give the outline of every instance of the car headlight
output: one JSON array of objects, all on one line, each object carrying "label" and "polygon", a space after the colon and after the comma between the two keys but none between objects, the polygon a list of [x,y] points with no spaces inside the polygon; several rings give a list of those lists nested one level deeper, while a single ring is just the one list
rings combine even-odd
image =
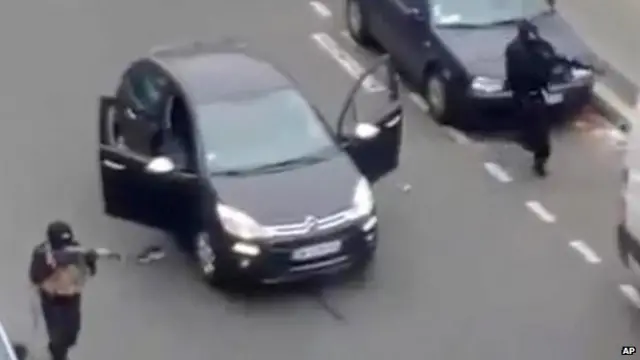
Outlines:
[{"label": "car headlight", "polygon": [[571,75],[574,80],[578,80],[591,78],[593,76],[593,72],[592,71],[588,69],[578,68],[572,68],[571,71]]},{"label": "car headlight", "polygon": [[504,81],[499,79],[492,78],[479,76],[474,78],[471,83],[471,90],[478,92],[486,92],[490,93],[499,92],[504,89]]},{"label": "car headlight", "polygon": [[373,212],[374,208],[374,199],[370,184],[365,178],[361,178],[358,182],[354,190],[352,202],[352,208],[351,213],[353,218],[361,218],[369,215]]},{"label": "car headlight", "polygon": [[263,238],[270,237],[271,233],[264,227],[251,217],[245,213],[233,207],[219,203],[216,208],[219,217],[224,230],[233,236],[246,240],[250,240],[258,238]]}]

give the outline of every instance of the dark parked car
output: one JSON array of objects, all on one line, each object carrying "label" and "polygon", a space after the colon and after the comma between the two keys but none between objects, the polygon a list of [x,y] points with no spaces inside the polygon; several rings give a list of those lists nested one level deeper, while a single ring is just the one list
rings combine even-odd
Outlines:
[{"label": "dark parked car", "polygon": [[403,111],[398,98],[397,77],[389,65],[388,57],[383,58],[370,71],[388,69],[388,102],[370,123],[348,117],[365,75],[348,94],[335,131],[301,93],[293,80],[247,47],[228,41],[207,44],[197,43],[155,51],[149,56],[134,62],[124,74],[115,97],[103,97],[100,108],[100,162],[105,210],[109,215],[158,228],[176,235],[193,250],[203,277],[214,284],[231,278],[258,280],[263,283],[286,282],[366,264],[376,250],[378,221],[371,185],[398,166],[403,119]]},{"label": "dark parked car", "polygon": [[[560,55],[570,60],[577,60],[590,66],[590,51],[555,10],[552,0],[346,0],[346,17],[348,30],[355,41],[367,46],[376,44],[389,53],[409,83],[419,89],[427,102],[432,116],[438,122],[483,128],[496,118],[485,116],[491,114],[509,114],[511,93],[504,88],[505,76],[504,54],[507,45],[516,35],[517,20],[528,18],[538,27],[542,36],[553,44]],[[590,70],[574,67],[564,62],[558,62],[547,102],[559,110],[574,110],[589,101],[594,78]]]}]

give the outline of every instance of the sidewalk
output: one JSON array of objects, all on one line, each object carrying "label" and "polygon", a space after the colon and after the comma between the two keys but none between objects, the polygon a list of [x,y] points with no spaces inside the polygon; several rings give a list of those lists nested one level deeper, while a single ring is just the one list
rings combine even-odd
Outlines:
[{"label": "sidewalk", "polygon": [[622,101],[633,108],[638,102],[638,90],[640,83],[640,41],[637,36],[640,32],[640,0],[617,0],[606,4],[600,0],[558,0],[557,5],[559,10],[576,31],[591,48],[606,64],[606,74],[602,79],[602,86],[607,88],[605,92],[613,92]]}]

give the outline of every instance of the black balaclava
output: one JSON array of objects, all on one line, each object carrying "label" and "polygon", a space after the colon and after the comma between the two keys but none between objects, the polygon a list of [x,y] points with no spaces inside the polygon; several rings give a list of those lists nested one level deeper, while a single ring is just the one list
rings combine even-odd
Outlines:
[{"label": "black balaclava", "polygon": [[531,42],[539,38],[539,32],[537,27],[528,20],[521,20],[518,25],[518,36],[523,42],[527,43]]},{"label": "black balaclava", "polygon": [[73,241],[73,234],[70,225],[65,222],[61,221],[54,221],[48,225],[47,230],[47,235],[48,241],[53,249],[60,249],[71,244]]}]

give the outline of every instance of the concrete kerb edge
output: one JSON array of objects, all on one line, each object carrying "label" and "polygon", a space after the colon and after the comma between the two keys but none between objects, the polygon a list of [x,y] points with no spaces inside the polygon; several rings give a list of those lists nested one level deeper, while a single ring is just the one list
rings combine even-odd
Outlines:
[{"label": "concrete kerb edge", "polygon": [[594,87],[592,102],[593,106],[609,120],[613,125],[623,132],[627,132],[631,126],[640,122],[640,104],[637,104],[635,109],[628,105],[615,94],[615,92],[602,83],[596,83]]}]

